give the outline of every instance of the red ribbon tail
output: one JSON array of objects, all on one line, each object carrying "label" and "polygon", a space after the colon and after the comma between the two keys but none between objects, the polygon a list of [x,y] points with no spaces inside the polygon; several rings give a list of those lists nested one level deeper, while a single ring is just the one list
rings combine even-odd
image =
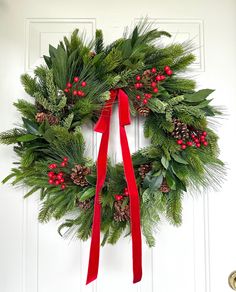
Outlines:
[{"label": "red ribbon tail", "polygon": [[101,209],[100,197],[100,193],[106,177],[107,165],[107,158],[110,124],[110,119],[112,111],[112,105],[118,93],[119,107],[120,131],[120,139],[124,168],[124,173],[126,178],[130,199],[130,218],[132,242],[133,266],[133,276],[134,274],[133,282],[135,283],[140,281],[142,277],[142,243],[141,238],[140,215],[139,196],[135,178],[135,176],[126,133],[124,126],[130,124],[130,118],[128,97],[122,89],[111,91],[111,98],[106,103],[102,111],[100,118],[95,127],[95,131],[101,132],[103,133],[98,156],[97,163],[97,178],[94,208],[94,212],[91,241],[89,264],[86,284],[88,284],[97,278],[99,264],[100,242]]},{"label": "red ribbon tail", "polygon": [[119,97],[119,106],[120,128],[120,138],[122,153],[124,167],[124,171],[127,183],[130,201],[130,219],[131,229],[132,243],[133,265],[133,283],[136,283],[140,281],[142,277],[142,247],[141,232],[140,215],[140,211],[139,196],[131,157],[129,148],[128,141],[125,129],[125,125],[130,124],[129,110],[128,109],[128,113],[122,110],[124,106],[129,109],[128,100],[128,97],[123,90],[119,90],[118,99]]}]

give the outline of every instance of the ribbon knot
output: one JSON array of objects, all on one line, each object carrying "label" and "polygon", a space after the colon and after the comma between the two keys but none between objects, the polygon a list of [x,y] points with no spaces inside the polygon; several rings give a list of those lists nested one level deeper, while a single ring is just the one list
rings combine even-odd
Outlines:
[{"label": "ribbon knot", "polygon": [[95,131],[102,133],[102,135],[97,162],[97,178],[94,205],[94,211],[92,231],[89,262],[87,280],[86,284],[88,284],[97,278],[99,265],[100,243],[101,208],[101,204],[99,198],[102,188],[106,178],[107,166],[107,158],[110,129],[110,124],[112,112],[112,107],[114,102],[118,97],[119,115],[120,141],[124,166],[124,170],[130,201],[130,218],[132,242],[133,268],[133,282],[135,283],[140,281],[142,277],[142,251],[140,219],[140,213],[139,198],[132,161],[125,129],[125,126],[131,124],[128,95],[121,89],[115,89],[110,91],[110,99],[105,104],[103,108],[99,119],[94,128]]}]

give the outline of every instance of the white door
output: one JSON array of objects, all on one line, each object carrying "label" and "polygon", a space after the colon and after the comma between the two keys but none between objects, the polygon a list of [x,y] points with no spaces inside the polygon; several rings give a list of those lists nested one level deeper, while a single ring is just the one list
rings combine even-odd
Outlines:
[{"label": "white door", "polygon": [[[57,222],[52,222],[44,226],[37,223],[38,198],[34,196],[26,200],[22,199],[24,189],[14,189],[10,186],[1,186],[0,197],[0,292],[7,292],[106,292],[110,291],[161,292],[225,292],[229,291],[228,276],[236,267],[236,256],[235,213],[236,201],[234,185],[236,159],[234,153],[234,143],[236,107],[236,72],[236,4],[235,0],[216,1],[212,0],[200,1],[196,0],[162,1],[114,1],[102,0],[98,1],[14,0],[0,0],[0,93],[1,97],[0,114],[1,119],[0,131],[11,128],[18,118],[12,103],[18,98],[26,97],[19,80],[20,74],[31,69],[42,61],[42,55],[47,53],[48,43],[56,44],[64,35],[68,35],[76,27],[87,31],[88,38],[93,36],[96,28],[103,28],[106,43],[122,35],[123,27],[133,23],[142,16],[148,15],[157,26],[172,33],[174,42],[193,38],[196,48],[197,60],[194,66],[196,78],[200,87],[215,88],[215,103],[227,107],[228,115],[218,130],[220,136],[221,158],[228,163],[228,177],[220,192],[205,194],[194,199],[190,196],[184,200],[183,226],[179,228],[172,227],[163,222],[158,231],[156,248],[150,249],[143,245],[143,279],[140,284],[132,285],[131,244],[129,240],[124,240],[115,246],[107,246],[102,249],[98,282],[85,286],[89,248],[89,244],[76,241],[63,240],[57,233]],[[127,130],[132,152],[146,143],[143,138],[141,126],[137,121]],[[1,145],[0,160],[1,164],[0,179],[4,178],[9,172],[14,158],[13,150]],[[95,159],[99,139],[88,129],[86,133],[88,142],[96,147],[88,149]],[[120,150],[116,143],[117,138],[113,133],[110,154],[116,160],[120,159]],[[113,128],[117,126],[113,116]]]}]

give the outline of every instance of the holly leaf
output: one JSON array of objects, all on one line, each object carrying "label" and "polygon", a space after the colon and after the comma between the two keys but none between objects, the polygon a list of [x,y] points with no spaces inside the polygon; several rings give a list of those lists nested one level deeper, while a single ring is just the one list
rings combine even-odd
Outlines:
[{"label": "holly leaf", "polygon": [[90,187],[92,188],[89,188],[85,191],[84,191],[79,199],[81,202],[82,202],[94,196],[95,196],[95,187]]},{"label": "holly leaf", "polygon": [[203,89],[191,94],[185,94],[184,96],[184,100],[188,102],[194,103],[196,102],[200,102],[207,98],[213,91],[214,93],[214,90],[210,89]]}]

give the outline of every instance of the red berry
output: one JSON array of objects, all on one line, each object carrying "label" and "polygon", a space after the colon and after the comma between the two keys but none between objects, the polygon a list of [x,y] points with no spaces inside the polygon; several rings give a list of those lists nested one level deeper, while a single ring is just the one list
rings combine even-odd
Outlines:
[{"label": "red berry", "polygon": [[204,146],[208,146],[208,142],[206,141],[204,141],[203,144]]},{"label": "red berry", "polygon": [[129,192],[127,191],[125,191],[124,194],[125,196],[129,196]]},{"label": "red berry", "polygon": [[65,93],[68,93],[69,91],[68,87],[67,89],[66,87],[64,90]]},{"label": "red berry", "polygon": [[148,100],[146,98],[143,100],[143,104],[147,104]]},{"label": "red berry", "polygon": [[141,96],[140,95],[136,95],[136,99],[139,100],[141,99]]},{"label": "red berry", "polygon": [[197,137],[193,134],[191,134],[191,136],[193,139]]},{"label": "red berry", "polygon": [[63,160],[63,161],[68,162],[68,157],[64,157]]},{"label": "red berry", "polygon": [[166,70],[166,74],[169,76],[170,76],[174,73],[173,72],[172,70],[168,70],[167,72]]},{"label": "red berry", "polygon": [[63,172],[58,172],[60,173],[56,174],[62,177],[64,174]]},{"label": "red berry", "polygon": [[69,81],[66,86],[68,87],[66,88],[71,88],[72,86],[72,85]]},{"label": "red berry", "polygon": [[196,146],[197,147],[199,148],[201,145],[200,143],[197,143]]},{"label": "red berry", "polygon": [[60,181],[59,180],[55,180],[55,185],[59,185],[60,183]]},{"label": "red berry", "polygon": [[49,179],[48,182],[49,184],[53,184],[54,182],[54,180],[53,179]]},{"label": "red berry", "polygon": [[156,82],[152,82],[151,85],[151,87],[155,88],[157,85],[157,83]]},{"label": "red berry", "polygon": [[137,82],[138,81],[142,80],[141,79],[141,78],[138,74],[136,77]]},{"label": "red berry", "polygon": [[205,140],[205,136],[201,136],[200,139],[201,142],[204,142]]},{"label": "red berry", "polygon": [[194,144],[190,141],[188,141],[187,144],[188,146],[192,146]]},{"label": "red berry", "polygon": [[143,87],[143,83],[139,83],[139,86],[140,88]]},{"label": "red berry", "polygon": [[154,66],[151,70],[152,73],[156,73],[156,71],[157,71],[155,67]]},{"label": "red berry", "polygon": [[164,69],[165,71],[169,71],[170,69],[170,67],[169,66],[165,66]]},{"label": "red berry", "polygon": [[82,87],[86,87],[87,84],[84,80],[81,84]]},{"label": "red berry", "polygon": [[182,141],[184,140],[180,139],[178,141],[177,139],[177,144],[180,145],[184,142]]},{"label": "red berry", "polygon": [[147,94],[147,98],[150,99],[152,96],[152,94]]},{"label": "red berry", "polygon": [[207,136],[207,132],[205,131],[203,131],[202,134],[203,136]]},{"label": "red berry", "polygon": [[156,86],[153,90],[154,93],[158,93],[159,90]]},{"label": "red berry", "polygon": [[181,147],[181,149],[184,149],[182,150],[186,149],[186,145],[184,144],[182,144]]},{"label": "red berry", "polygon": [[73,92],[74,97],[75,96],[77,95],[77,91],[75,89]]},{"label": "red berry", "polygon": [[61,188],[63,191],[66,187],[66,185],[65,184],[61,184]]},{"label": "red berry", "polygon": [[54,172],[50,171],[49,173],[48,171],[48,177],[52,178],[54,176]]},{"label": "red berry", "polygon": [[50,168],[48,169],[53,169],[54,168],[54,164],[50,164],[48,167]]},{"label": "red berry", "polygon": [[59,178],[59,181],[62,177],[62,175],[61,174],[57,174],[56,176],[58,180]]},{"label": "red berry", "polygon": [[81,92],[81,96],[85,96],[85,94],[82,90]]},{"label": "red berry", "polygon": [[197,138],[195,138],[194,141],[195,143],[199,143],[199,139]]},{"label": "red berry", "polygon": [[135,83],[135,87],[136,89],[140,88],[140,83]]},{"label": "red berry", "polygon": [[77,93],[78,96],[81,96],[82,95],[82,91],[80,90],[78,90]]},{"label": "red berry", "polygon": [[161,81],[161,75],[157,75],[155,79],[158,81]]},{"label": "red berry", "polygon": [[115,195],[115,200],[119,201],[120,200],[124,197],[121,195]]},{"label": "red berry", "polygon": [[79,77],[75,76],[77,77],[74,77],[74,82],[78,82],[79,81]]},{"label": "red berry", "polygon": [[162,81],[166,79],[167,78],[163,75],[160,76],[161,79],[160,80]]},{"label": "red berry", "polygon": [[64,183],[65,179],[64,181],[64,178],[61,178],[59,179],[60,183]]},{"label": "red berry", "polygon": [[60,165],[63,167],[65,167],[66,166],[66,162],[64,160],[63,163],[62,161]]}]

